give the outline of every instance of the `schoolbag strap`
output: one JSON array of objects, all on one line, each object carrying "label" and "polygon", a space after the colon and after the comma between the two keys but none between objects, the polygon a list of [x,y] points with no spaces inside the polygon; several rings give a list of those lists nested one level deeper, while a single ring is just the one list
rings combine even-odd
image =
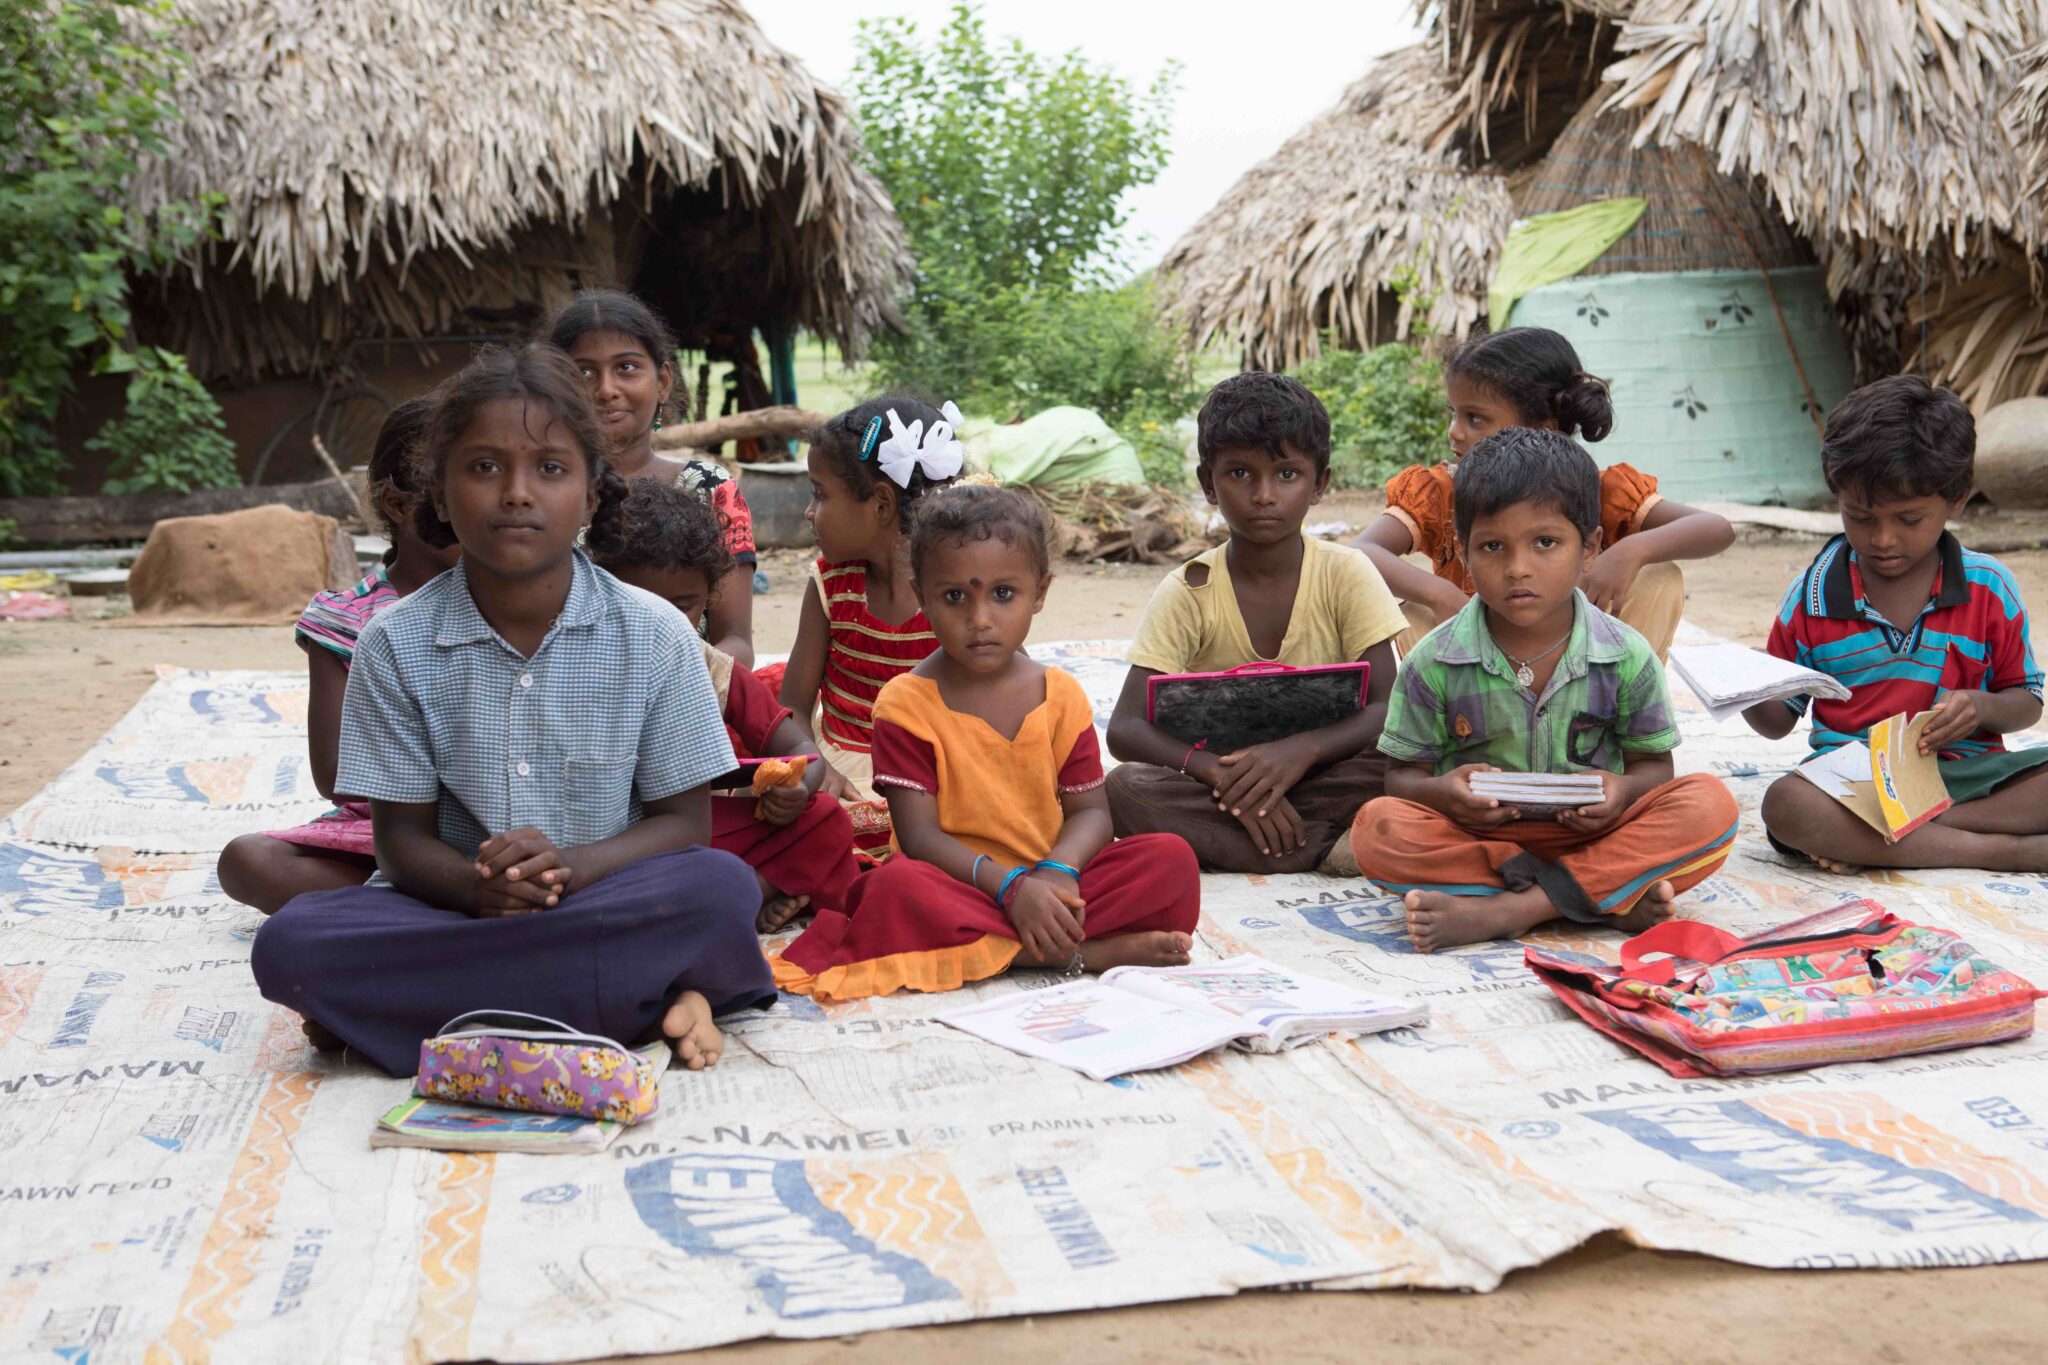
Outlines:
[{"label": "schoolbag strap", "polygon": [[1621,945],[1620,960],[1624,975],[1634,976],[1648,968],[1650,973],[1663,974],[1668,970],[1665,963],[1643,963],[1646,954],[1662,954],[1710,964],[1743,946],[1744,939],[1713,926],[1695,920],[1671,919],[1627,940]]}]

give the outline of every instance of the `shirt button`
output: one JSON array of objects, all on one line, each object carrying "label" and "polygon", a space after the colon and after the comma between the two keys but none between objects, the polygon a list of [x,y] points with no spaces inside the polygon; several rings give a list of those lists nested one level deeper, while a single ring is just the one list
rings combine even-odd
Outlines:
[{"label": "shirt button", "polygon": [[530,767],[524,760],[517,764],[516,771],[519,776],[524,777],[530,775]]},{"label": "shirt button", "polygon": [[530,689],[533,684],[533,679],[532,674],[528,673],[522,675],[519,680],[520,686],[525,689]]}]

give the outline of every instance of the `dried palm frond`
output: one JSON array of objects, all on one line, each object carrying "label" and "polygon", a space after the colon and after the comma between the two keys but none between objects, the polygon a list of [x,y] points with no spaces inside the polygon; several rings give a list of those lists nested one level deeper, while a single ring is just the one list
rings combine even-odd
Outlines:
[{"label": "dried palm frond", "polygon": [[755,320],[811,328],[854,351],[890,314],[908,260],[887,194],[859,162],[858,136],[844,101],[768,40],[734,0],[385,0],[174,0],[170,37],[193,57],[173,92],[183,118],[128,189],[138,211],[212,191],[226,196],[222,238],[163,281],[143,319],[209,374],[245,376],[310,368],[350,335],[445,332],[477,304],[533,304],[582,284],[626,281],[647,256],[724,256],[743,271]]},{"label": "dried palm frond", "polygon": [[1467,146],[1470,163],[1509,173],[1541,156],[1578,107],[1595,89],[1599,72],[1611,54],[1616,25],[1635,7],[1636,0],[1418,0],[1414,7],[1454,84],[1451,122],[1430,131],[1433,140],[1457,139]]},{"label": "dried palm frond", "polygon": [[1341,345],[1358,346],[1409,335],[1419,321],[1440,335],[1462,335],[1478,316],[1494,254],[1513,215],[1503,179],[1467,170],[1461,149],[1437,134],[1456,123],[1453,89],[1431,46],[1424,43],[1381,59],[1330,109],[1243,177],[1170,249],[1161,267],[1167,302],[1197,348],[1219,337],[1240,348],[1246,364],[1283,369],[1319,353],[1326,331]]},{"label": "dried palm frond", "polygon": [[1698,143],[1712,151],[1723,174],[1761,177],[1786,219],[1809,237],[1871,244],[1905,253],[1938,252],[1957,260],[1990,260],[2001,237],[2032,247],[2040,238],[2042,205],[2027,193],[2026,156],[2002,114],[2014,91],[2018,56],[2030,40],[2048,32],[2041,0],[1641,0],[1616,38],[1617,60],[1605,70],[1605,106],[1638,112],[1638,144]]},{"label": "dried palm frond", "polygon": [[1759,186],[1718,174],[1698,147],[1635,147],[1631,141],[1636,120],[1626,112],[1603,112],[1595,100],[1583,105],[1515,198],[1519,214],[1531,216],[1623,196],[1641,197],[1647,204],[1641,219],[1581,274],[1587,275],[1727,269],[1749,271],[1813,264],[1815,256],[1808,244],[1771,210]]}]

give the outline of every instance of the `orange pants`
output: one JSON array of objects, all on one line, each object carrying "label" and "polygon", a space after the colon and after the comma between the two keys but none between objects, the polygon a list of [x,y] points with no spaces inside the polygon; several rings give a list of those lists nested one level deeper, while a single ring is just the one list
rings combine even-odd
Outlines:
[{"label": "orange pants", "polygon": [[1643,796],[1611,827],[1598,835],[1582,834],[1554,821],[1520,820],[1486,832],[1470,830],[1428,806],[1387,796],[1362,807],[1351,829],[1352,848],[1363,874],[1393,895],[1421,889],[1453,895],[1492,895],[1540,886],[1563,916],[1586,923],[1627,913],[1653,883],[1667,879],[1682,893],[1721,868],[1731,851],[1738,820],[1738,805],[1719,779],[1703,773],[1679,777]]}]

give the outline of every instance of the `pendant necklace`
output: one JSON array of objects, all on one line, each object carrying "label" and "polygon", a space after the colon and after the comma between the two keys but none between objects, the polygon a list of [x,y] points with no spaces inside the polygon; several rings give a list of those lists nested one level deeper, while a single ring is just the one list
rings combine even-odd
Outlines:
[{"label": "pendant necklace", "polygon": [[1571,632],[1567,631],[1566,635],[1562,637],[1550,647],[1526,659],[1519,659],[1503,650],[1503,655],[1515,666],[1514,677],[1517,684],[1524,689],[1532,689],[1535,678],[1533,665],[1541,661],[1564,645],[1571,637]]}]

